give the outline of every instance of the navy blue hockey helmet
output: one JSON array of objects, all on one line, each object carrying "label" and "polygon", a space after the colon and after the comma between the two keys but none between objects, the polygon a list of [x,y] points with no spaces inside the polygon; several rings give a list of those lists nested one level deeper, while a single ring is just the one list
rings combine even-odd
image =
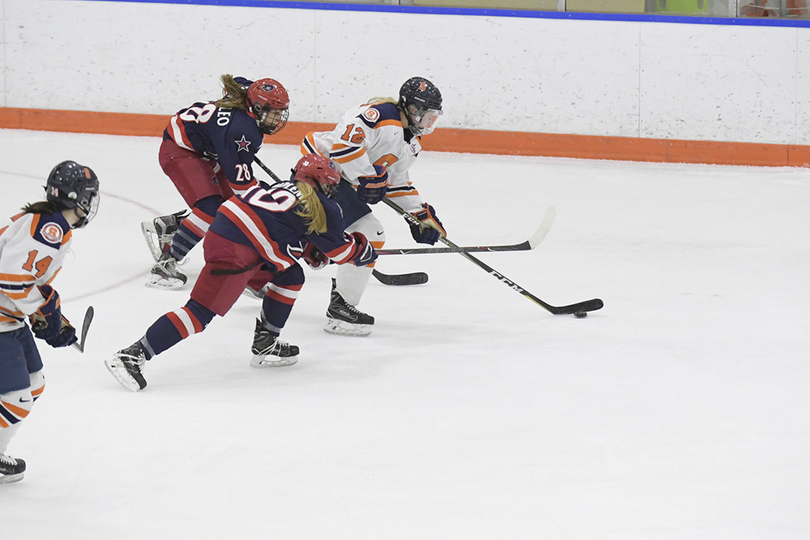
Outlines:
[{"label": "navy blue hockey helmet", "polygon": [[81,228],[91,221],[96,215],[99,202],[99,181],[95,173],[88,167],[79,164],[73,161],[63,161],[55,166],[49,174],[45,188],[47,200],[54,203],[61,208],[81,210],[84,214],[73,228]]},{"label": "navy blue hockey helmet", "polygon": [[398,106],[407,116],[409,123],[409,128],[414,135],[422,135],[431,133],[438,118],[442,113],[442,97],[438,88],[430,81],[421,77],[414,77],[407,80],[400,89]]}]

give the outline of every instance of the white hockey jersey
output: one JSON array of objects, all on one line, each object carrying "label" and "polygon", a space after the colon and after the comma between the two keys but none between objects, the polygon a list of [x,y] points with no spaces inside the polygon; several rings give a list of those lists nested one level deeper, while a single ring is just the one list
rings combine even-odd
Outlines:
[{"label": "white hockey jersey", "polygon": [[337,164],[344,179],[357,186],[359,176],[376,176],[374,165],[386,166],[389,175],[387,197],[396,199],[397,204],[405,210],[414,212],[421,209],[422,200],[417,190],[410,182],[408,172],[421,149],[420,139],[402,126],[399,111],[395,103],[385,102],[365,104],[348,111],[331,132],[309,132],[300,146],[302,154],[316,153],[331,159]]},{"label": "white hockey jersey", "polygon": [[61,269],[65,255],[69,249],[72,236],[72,229],[61,213],[49,214],[21,213],[0,224],[0,332],[8,332],[23,326],[26,316],[33,314],[42,306],[45,299],[37,287],[50,283]]}]

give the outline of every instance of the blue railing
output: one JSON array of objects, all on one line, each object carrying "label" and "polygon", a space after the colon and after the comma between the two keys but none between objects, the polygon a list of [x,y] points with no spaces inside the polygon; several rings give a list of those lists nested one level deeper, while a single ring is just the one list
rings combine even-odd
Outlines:
[{"label": "blue railing", "polygon": [[541,11],[506,9],[445,7],[382,4],[377,3],[300,2],[271,0],[86,0],[93,1],[164,4],[176,4],[291,9],[375,12],[444,15],[457,15],[499,17],[618,21],[639,21],[660,23],[759,26],[810,27],[810,20],[796,18],[720,17],[643,13],[642,14]]}]

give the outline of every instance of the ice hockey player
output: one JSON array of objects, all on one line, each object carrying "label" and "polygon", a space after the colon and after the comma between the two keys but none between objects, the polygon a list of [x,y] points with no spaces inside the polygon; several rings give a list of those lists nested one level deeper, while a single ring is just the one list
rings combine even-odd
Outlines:
[{"label": "ice hockey player", "polygon": [[255,325],[251,365],[255,367],[274,367],[295,364],[300,348],[278,339],[306,277],[297,260],[302,258],[315,269],[330,263],[364,266],[373,263],[377,254],[362,232],[345,233],[340,208],[333,200],[340,180],[336,165],[322,156],[309,155],[299,159],[289,182],[277,183],[270,187],[255,186],[222,204],[205,237],[204,250],[205,264],[185,306],[162,316],[149,327],[143,337],[104,363],[112,374],[127,390],[138,391],[146,386],[143,371],[144,363],[193,334],[203,331],[216,314],[224,317],[248,285],[259,291],[269,282],[269,288],[263,299],[261,314]]},{"label": "ice hockey player", "polygon": [[72,230],[84,227],[96,214],[99,202],[99,181],[91,169],[71,161],[65,161],[55,166],[47,178],[46,200],[28,204],[23,211],[0,224],[0,484],[22,480],[26,466],[22,459],[11,457],[5,453],[10,440],[44,390],[43,364],[34,337],[44,340],[51,347],[66,347],[77,341],[75,329],[61,314],[60,296],[50,284],[61,268],[72,239]]},{"label": "ice hockey player", "polygon": [[221,78],[224,95],[220,100],[205,103],[199,102],[181,110],[171,118],[164,132],[159,154],[159,163],[164,172],[171,180],[190,209],[142,223],[142,230],[155,260],[147,286],[168,289],[180,289],[188,278],[177,267],[195,245],[201,241],[214,218],[219,205],[234,194],[243,194],[258,184],[252,169],[253,158],[263,144],[263,136],[276,134],[285,127],[289,112],[289,97],[287,91],[277,80],[266,78],[254,81],[225,74]]},{"label": "ice hockey player", "polygon": [[[408,171],[421,150],[421,136],[431,133],[442,111],[442,97],[438,87],[422,77],[412,77],[401,86],[398,100],[391,98],[374,98],[367,103],[349,110],[331,132],[308,132],[301,146],[302,153],[316,153],[330,158],[338,164],[342,179],[337,201],[343,210],[347,231],[363,233],[376,249],[382,248],[385,240],[384,228],[368,206],[382,201],[384,197],[395,198],[399,206],[412,213],[422,222],[421,226],[411,225],[411,233],[416,242],[433,244],[446,233],[432,206],[423,202],[418,191],[410,181]],[[375,318],[357,309],[373,270],[373,266],[353,267],[341,266],[337,270],[327,310],[327,323],[324,329],[333,334],[363,336],[371,333]]]}]

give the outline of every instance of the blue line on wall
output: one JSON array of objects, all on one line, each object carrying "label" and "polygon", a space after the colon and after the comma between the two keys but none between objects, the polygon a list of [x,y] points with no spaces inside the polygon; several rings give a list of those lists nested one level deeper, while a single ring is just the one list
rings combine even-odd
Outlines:
[{"label": "blue line on wall", "polygon": [[198,5],[316,10],[378,12],[421,14],[501,17],[615,21],[634,21],[666,23],[742,26],[810,27],[810,20],[758,18],[736,18],[697,16],[683,16],[652,14],[629,14],[566,12],[468,8],[460,8],[362,4],[300,2],[268,0],[85,0],[90,1]]}]

